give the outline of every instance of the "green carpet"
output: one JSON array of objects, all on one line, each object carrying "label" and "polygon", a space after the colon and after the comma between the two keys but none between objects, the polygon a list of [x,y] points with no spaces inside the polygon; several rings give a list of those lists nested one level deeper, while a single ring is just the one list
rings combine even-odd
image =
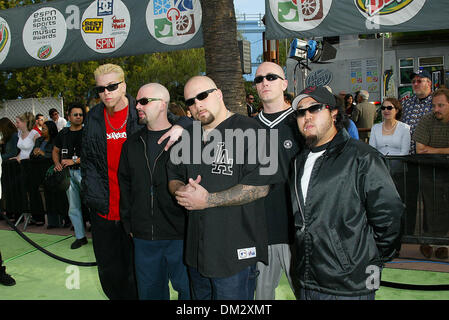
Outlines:
[{"label": "green carpet", "polygon": [[[36,250],[13,231],[0,230],[0,247],[7,271],[16,280],[17,284],[11,287],[0,286],[0,300],[107,300],[101,288],[96,267],[76,267],[56,260]],[[84,262],[95,262],[91,240],[87,245],[75,250],[70,250],[70,244],[74,241],[73,237],[26,233],[30,238],[49,251],[64,258]],[[393,282],[413,284],[449,284],[449,273],[409,270],[393,269],[385,268],[382,274],[382,280]],[[401,290],[382,287],[377,291],[376,300],[449,300],[449,291],[421,291]],[[294,300],[295,298],[284,274],[276,291],[276,300]],[[177,299],[177,293],[171,288],[171,299]]]}]

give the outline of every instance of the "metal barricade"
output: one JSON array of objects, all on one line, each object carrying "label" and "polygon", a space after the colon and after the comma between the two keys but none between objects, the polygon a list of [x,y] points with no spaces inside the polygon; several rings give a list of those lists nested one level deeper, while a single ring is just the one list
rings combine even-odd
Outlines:
[{"label": "metal barricade", "polygon": [[402,243],[411,243],[445,245],[449,245],[449,155],[410,155],[408,156],[386,156],[387,164],[389,168],[391,176],[406,207],[403,217],[402,222],[403,233],[402,238]]}]

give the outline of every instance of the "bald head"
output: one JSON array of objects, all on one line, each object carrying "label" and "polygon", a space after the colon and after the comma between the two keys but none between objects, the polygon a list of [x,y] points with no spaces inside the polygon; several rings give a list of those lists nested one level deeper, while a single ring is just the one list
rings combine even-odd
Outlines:
[{"label": "bald head", "polygon": [[[276,113],[289,108],[289,105],[284,102],[284,92],[287,88],[288,82],[285,78],[285,74],[282,68],[278,64],[271,62],[263,62],[256,70],[255,78],[261,77],[262,81],[258,81],[255,85],[260,99],[264,108],[264,113]],[[276,77],[265,77],[268,75],[275,75]]]},{"label": "bald head", "polygon": [[256,71],[256,76],[259,75],[265,75],[268,73],[273,73],[278,75],[285,79],[285,74],[283,68],[277,64],[272,62],[262,62],[264,63],[260,64]]},{"label": "bald head", "polygon": [[186,101],[186,105],[189,109],[194,119],[201,121],[203,128],[208,129],[213,128],[224,120],[227,115],[227,110],[223,100],[223,96],[221,90],[218,89],[214,81],[210,78],[206,76],[196,76],[188,80],[184,88],[184,97]]},{"label": "bald head", "polygon": [[170,100],[170,96],[169,92],[166,87],[158,83],[149,83],[144,85],[139,89],[139,93],[145,94],[149,94],[149,96],[145,96],[145,97],[150,98],[159,98],[163,100],[168,106],[168,104]]}]

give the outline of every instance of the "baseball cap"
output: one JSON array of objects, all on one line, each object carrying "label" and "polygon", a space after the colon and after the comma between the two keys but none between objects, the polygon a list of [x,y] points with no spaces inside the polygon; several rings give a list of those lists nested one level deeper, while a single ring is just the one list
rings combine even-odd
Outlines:
[{"label": "baseball cap", "polygon": [[420,70],[415,73],[415,72],[411,74],[411,79],[412,79],[416,76],[420,77],[421,78],[429,78],[427,79],[431,80],[431,76],[429,72],[426,70],[422,69]]},{"label": "baseball cap", "polygon": [[298,103],[305,98],[310,97],[317,101],[319,103],[321,103],[334,107],[337,105],[336,100],[333,94],[328,91],[329,90],[324,87],[320,86],[313,86],[305,88],[302,92],[301,90],[300,94],[293,100],[292,104],[292,108],[296,110],[297,108]]}]

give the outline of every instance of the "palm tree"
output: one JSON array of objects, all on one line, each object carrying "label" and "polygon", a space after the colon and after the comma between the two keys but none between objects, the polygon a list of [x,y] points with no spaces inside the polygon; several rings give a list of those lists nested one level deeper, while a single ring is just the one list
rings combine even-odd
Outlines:
[{"label": "palm tree", "polygon": [[244,81],[243,81],[239,51],[237,39],[237,33],[236,20],[233,0],[201,0],[201,4],[203,13],[202,23],[207,75],[213,79],[217,85],[223,92],[225,104],[231,111],[243,114],[245,114],[244,104],[245,96]]}]

